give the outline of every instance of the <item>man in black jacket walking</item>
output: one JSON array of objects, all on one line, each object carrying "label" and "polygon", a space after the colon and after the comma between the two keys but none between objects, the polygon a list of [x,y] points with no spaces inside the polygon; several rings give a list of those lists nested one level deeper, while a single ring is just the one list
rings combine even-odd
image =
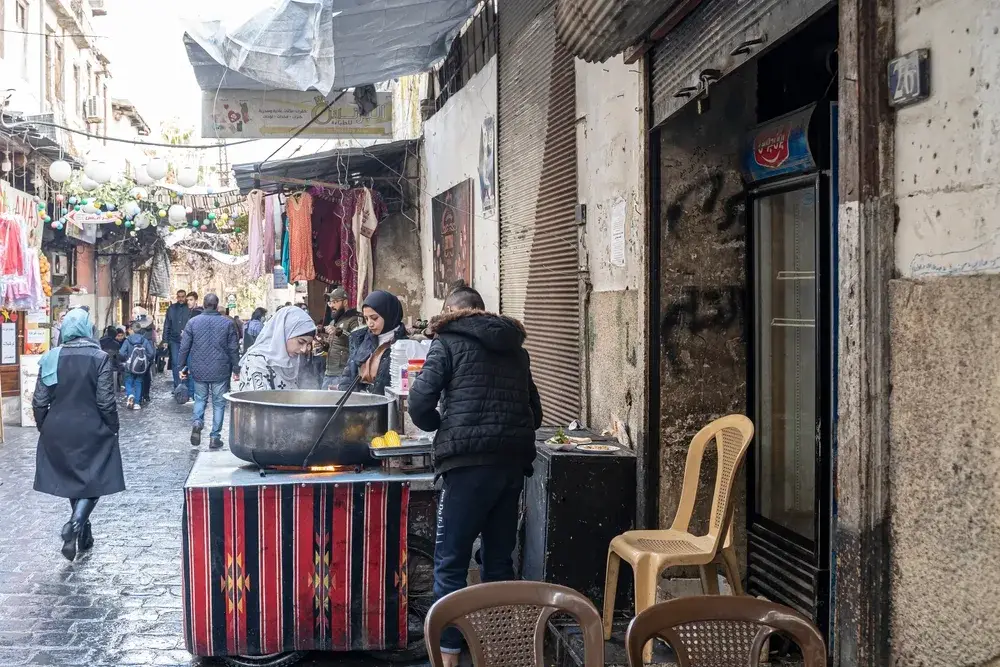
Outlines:
[{"label": "man in black jacket walking", "polygon": [[182,370],[182,379],[193,378],[195,390],[191,440],[192,447],[200,445],[206,407],[210,396],[213,407],[213,422],[210,437],[210,449],[222,448],[221,432],[226,407],[224,396],[229,389],[231,375],[238,379],[239,361],[238,336],[235,323],[218,311],[219,298],[210,292],[204,299],[204,311],[199,315],[190,319],[183,332],[179,360]]},{"label": "man in black jacket walking", "polygon": [[179,356],[182,332],[191,316],[191,312],[187,302],[187,291],[178,289],[176,296],[176,302],[170,305],[166,312],[163,329],[163,341],[168,345],[173,379],[173,387],[176,388],[180,383],[180,371]]},{"label": "man in black jacket walking", "polygon": [[[409,414],[414,424],[425,431],[437,431],[434,444],[435,473],[444,479],[438,507],[433,591],[438,599],[465,586],[473,544],[481,535],[482,577],[483,582],[509,580],[514,577],[512,554],[516,545],[519,500],[526,475],[530,475],[535,454],[535,432],[543,420],[540,399],[531,376],[529,355],[522,347],[526,334],[521,324],[514,319],[486,312],[481,295],[469,287],[458,288],[446,299],[446,313],[433,326],[435,337],[422,370],[409,390]],[[462,643],[461,634],[450,627],[441,638],[446,667],[457,665]]]}]

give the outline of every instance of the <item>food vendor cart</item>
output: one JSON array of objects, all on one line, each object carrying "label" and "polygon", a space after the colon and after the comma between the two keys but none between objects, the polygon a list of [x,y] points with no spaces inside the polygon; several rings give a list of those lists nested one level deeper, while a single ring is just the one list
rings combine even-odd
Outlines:
[{"label": "food vendor cart", "polygon": [[310,651],[372,651],[384,658],[412,659],[423,653],[422,622],[432,600],[433,474],[427,470],[406,472],[379,464],[367,444],[386,431],[388,398],[363,394],[350,396],[341,413],[331,420],[340,391],[265,391],[231,393],[230,451],[200,452],[185,484],[183,523],[183,591],[185,644],[194,656],[215,656],[232,665],[288,665]]}]

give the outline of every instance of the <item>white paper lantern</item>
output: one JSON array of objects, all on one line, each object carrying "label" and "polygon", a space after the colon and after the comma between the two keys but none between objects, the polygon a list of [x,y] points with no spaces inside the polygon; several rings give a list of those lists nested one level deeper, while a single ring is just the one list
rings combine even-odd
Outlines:
[{"label": "white paper lantern", "polygon": [[107,183],[112,180],[113,174],[111,166],[102,161],[98,161],[93,168],[91,178],[98,183],[101,184]]},{"label": "white paper lantern", "polygon": [[177,183],[182,187],[188,188],[196,185],[198,180],[197,176],[197,172],[193,167],[187,166],[189,167],[182,167],[179,171],[177,177]]},{"label": "white paper lantern", "polygon": [[82,207],[82,212],[92,215],[98,213],[98,209],[91,204],[87,204]]},{"label": "white paper lantern", "polygon": [[154,157],[148,163],[145,170],[149,177],[155,181],[163,178],[167,175],[168,167],[166,160],[160,157]]},{"label": "white paper lantern", "polygon": [[134,225],[135,229],[140,230],[147,228],[152,224],[154,224],[155,218],[149,211],[144,211],[135,216]]},{"label": "white paper lantern", "polygon": [[50,165],[49,172],[50,177],[54,182],[61,183],[68,181],[72,174],[72,168],[70,164],[63,160],[56,160]]},{"label": "white paper lantern", "polygon": [[95,158],[90,158],[84,167],[83,171],[86,177],[90,178],[92,180],[97,181],[96,174],[96,169],[99,161]]},{"label": "white paper lantern", "polygon": [[138,200],[143,200],[148,198],[148,192],[145,188],[141,187],[135,187],[130,190],[130,196]]},{"label": "white paper lantern", "polygon": [[81,187],[84,191],[89,192],[94,190],[100,185],[96,181],[85,175],[81,181]]},{"label": "white paper lantern", "polygon": [[168,218],[171,223],[180,223],[186,221],[186,214],[184,206],[177,204],[172,204],[168,210]]},{"label": "white paper lantern", "polygon": [[147,172],[147,165],[143,164],[136,167],[134,171],[134,179],[137,184],[141,186],[146,186],[150,185],[154,182]]},{"label": "white paper lantern", "polygon": [[130,201],[125,204],[123,210],[126,216],[131,217],[137,216],[141,211],[140,205],[135,201]]}]

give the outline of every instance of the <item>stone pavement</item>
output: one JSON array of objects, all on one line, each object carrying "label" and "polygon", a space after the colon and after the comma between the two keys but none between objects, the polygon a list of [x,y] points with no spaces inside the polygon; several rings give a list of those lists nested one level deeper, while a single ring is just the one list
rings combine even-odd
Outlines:
[{"label": "stone pavement", "polygon": [[[182,630],[179,520],[182,506],[182,485],[198,451],[188,443],[191,405],[178,406],[169,398],[170,376],[154,379],[153,405],[140,411],[120,411],[122,424],[120,442],[128,491],[101,500],[92,516],[95,547],[71,564],[61,556],[59,530],[69,515],[69,502],[32,491],[37,431],[5,425],[5,442],[0,445],[0,667],[23,665],[147,665],[206,666],[209,661],[193,660],[183,647]],[[302,665],[332,664],[338,655],[308,659]],[[375,664],[373,660],[342,660],[335,663]],[[207,428],[201,449],[207,448]]]}]

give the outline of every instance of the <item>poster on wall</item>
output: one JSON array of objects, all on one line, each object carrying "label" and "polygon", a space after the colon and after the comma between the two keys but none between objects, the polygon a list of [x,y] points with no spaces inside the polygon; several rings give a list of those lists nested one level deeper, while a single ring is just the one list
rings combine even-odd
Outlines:
[{"label": "poster on wall", "polygon": [[495,121],[493,115],[488,115],[484,120],[481,130],[479,164],[479,177],[482,209],[485,216],[495,214],[497,201],[496,190],[495,163]]},{"label": "poster on wall", "polygon": [[40,363],[41,355],[22,355],[20,364],[21,410],[21,427],[35,427],[35,422],[32,407],[33,396],[40,371]]},{"label": "poster on wall", "polygon": [[441,300],[446,296],[449,285],[459,279],[464,280],[467,284],[472,285],[472,232],[473,184],[469,178],[432,199],[434,297]]},{"label": "poster on wall", "polygon": [[17,322],[3,322],[0,326],[0,364],[8,365],[17,363]]}]

